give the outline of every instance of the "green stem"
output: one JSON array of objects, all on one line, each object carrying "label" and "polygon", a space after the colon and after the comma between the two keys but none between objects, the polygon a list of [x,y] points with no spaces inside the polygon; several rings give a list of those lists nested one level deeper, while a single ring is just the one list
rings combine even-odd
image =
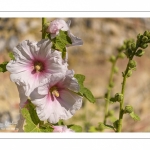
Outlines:
[{"label": "green stem", "polygon": [[129,64],[130,60],[132,60],[135,54],[136,50],[135,51],[132,56],[131,59],[130,57],[126,68],[126,69],[124,73],[122,85],[121,93],[123,96],[123,98],[121,102],[120,103],[119,119],[118,123],[118,127],[116,132],[121,132],[122,128],[122,124],[124,112],[124,98],[125,88],[127,76],[127,74],[129,70]]},{"label": "green stem", "polygon": [[42,18],[42,39],[45,39],[46,33],[45,32],[45,28],[46,18]]},{"label": "green stem", "polygon": [[110,95],[112,87],[110,87],[111,84],[113,80],[114,71],[115,67],[118,57],[118,55],[115,60],[112,64],[112,66],[109,80],[109,84],[107,93],[106,97],[105,108],[105,112],[104,121],[103,121],[105,125],[106,123],[106,122],[108,115],[108,111],[110,99]]}]

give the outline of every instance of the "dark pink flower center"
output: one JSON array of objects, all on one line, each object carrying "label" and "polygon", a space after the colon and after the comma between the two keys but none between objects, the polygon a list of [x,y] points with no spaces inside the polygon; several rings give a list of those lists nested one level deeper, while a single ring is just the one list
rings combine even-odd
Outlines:
[{"label": "dark pink flower center", "polygon": [[57,97],[59,97],[59,92],[57,87],[55,86],[54,86],[50,88],[49,92],[53,95]]},{"label": "dark pink flower center", "polygon": [[34,70],[37,72],[42,72],[44,70],[44,66],[42,62],[37,61],[37,62],[34,63]]}]

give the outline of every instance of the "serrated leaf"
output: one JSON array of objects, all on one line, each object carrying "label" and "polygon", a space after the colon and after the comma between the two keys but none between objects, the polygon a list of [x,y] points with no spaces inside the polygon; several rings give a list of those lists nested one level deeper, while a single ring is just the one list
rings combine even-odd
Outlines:
[{"label": "serrated leaf", "polygon": [[82,132],[82,127],[78,125],[67,125],[67,127],[75,131],[76,132]]},{"label": "serrated leaf", "polygon": [[41,132],[40,127],[39,129],[38,125],[34,124],[34,123],[31,118],[31,116],[27,108],[23,108],[22,110],[21,108],[21,112],[26,121],[26,125],[24,127],[24,131],[27,132]]},{"label": "serrated leaf", "polygon": [[8,63],[9,62],[2,62],[4,63],[0,64],[0,72],[4,72],[3,73],[7,71],[6,66]]},{"label": "serrated leaf", "polygon": [[140,121],[140,117],[136,114],[133,112],[129,114],[131,115],[130,116],[136,121]]},{"label": "serrated leaf", "polygon": [[67,31],[64,31],[60,30],[58,35],[53,39],[52,40],[52,44],[53,42],[52,48],[53,48],[62,52],[62,58],[65,58],[66,56],[66,45],[71,44],[72,44],[71,38],[69,37]]},{"label": "serrated leaf", "polygon": [[25,106],[25,107],[21,109],[21,112],[23,116],[25,119],[26,123],[24,127],[24,131],[27,132],[52,132],[53,130],[52,126],[48,123],[42,124],[41,126],[41,122],[43,123],[38,117],[36,112],[35,107],[31,102],[29,99],[28,102]]},{"label": "serrated leaf", "polygon": [[9,57],[13,60],[15,60],[14,54],[11,52],[9,52]]},{"label": "serrated leaf", "polygon": [[96,100],[90,90],[86,88],[84,88],[83,91],[83,96],[89,100],[90,102],[95,103]]}]

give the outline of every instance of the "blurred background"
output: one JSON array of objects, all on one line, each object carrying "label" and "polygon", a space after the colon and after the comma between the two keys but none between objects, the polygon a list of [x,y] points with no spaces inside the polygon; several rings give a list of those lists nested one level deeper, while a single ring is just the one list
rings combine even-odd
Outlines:
[{"label": "blurred background", "polygon": [[[118,47],[122,45],[124,40],[131,38],[135,40],[138,33],[142,33],[146,30],[150,30],[150,18],[61,18],[65,20],[71,20],[70,31],[76,36],[80,37],[83,41],[83,45],[81,46],[68,47],[69,59],[69,69],[73,69],[76,74],[82,74],[86,76],[85,84],[92,92],[97,99],[96,103],[93,104],[84,99],[82,108],[76,112],[75,116],[64,122],[67,124],[75,124],[83,126],[83,132],[87,132],[91,126],[97,126],[99,122],[103,122],[104,116],[104,105],[105,103],[104,96],[107,90],[108,82],[111,66],[109,59],[112,54],[116,55]],[[125,105],[133,105],[135,113],[139,115],[142,121],[135,122],[129,115],[124,115],[123,126],[123,132],[150,132],[150,59],[150,46],[145,50],[145,54],[140,58],[134,58],[137,62],[137,70],[133,72],[133,75],[129,78],[127,80],[125,92]],[[10,60],[8,53],[20,42],[24,40],[37,41],[41,41],[41,18],[0,18],[0,63]],[[7,128],[6,130],[2,129],[2,124],[6,124],[11,121],[14,125],[17,122],[19,115],[19,95],[16,87],[14,83],[10,81],[9,72],[4,73],[0,73],[0,132],[14,132],[14,126]],[[127,58],[119,59],[117,63],[119,70],[118,74],[114,75],[115,86],[112,91],[112,96],[121,91],[122,73],[125,69],[127,64]],[[118,119],[119,103],[111,104],[109,108],[114,110],[114,117]],[[49,22],[57,18],[47,18],[48,23]],[[112,132],[108,129],[102,132]]]}]

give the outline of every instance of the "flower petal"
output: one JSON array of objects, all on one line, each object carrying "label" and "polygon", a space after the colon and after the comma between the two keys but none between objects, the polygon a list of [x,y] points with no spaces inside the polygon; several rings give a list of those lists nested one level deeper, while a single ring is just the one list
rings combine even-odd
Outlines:
[{"label": "flower petal", "polygon": [[[80,109],[82,105],[82,97],[75,93],[71,91],[67,90],[63,90],[59,91],[60,93],[60,98],[58,98],[58,100],[62,107],[64,107],[67,112],[70,113],[71,117],[75,112],[75,111]],[[68,119],[67,116],[66,119]]]}]

